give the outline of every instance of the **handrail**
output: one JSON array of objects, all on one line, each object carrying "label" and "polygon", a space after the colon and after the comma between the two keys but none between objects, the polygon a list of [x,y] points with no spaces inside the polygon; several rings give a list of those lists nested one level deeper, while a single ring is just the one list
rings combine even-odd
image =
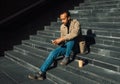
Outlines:
[{"label": "handrail", "polygon": [[22,9],[19,11],[5,18],[0,21],[0,24],[2,24],[10,20],[19,15],[32,8],[36,6],[41,4],[42,5],[43,3],[44,5],[47,0],[41,0],[37,1],[36,3],[34,3],[31,5],[23,9]]}]

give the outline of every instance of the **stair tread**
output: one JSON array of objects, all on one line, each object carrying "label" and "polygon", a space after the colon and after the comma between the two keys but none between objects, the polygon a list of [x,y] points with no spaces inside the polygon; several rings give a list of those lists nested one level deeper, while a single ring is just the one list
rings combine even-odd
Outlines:
[{"label": "stair tread", "polygon": [[[113,28],[109,28],[101,27],[93,27],[89,26],[85,25],[87,26],[83,25],[85,26],[82,25],[82,29],[89,29],[96,30],[100,30],[100,31],[104,29],[106,31],[108,31],[112,32],[112,31],[116,32],[120,31],[120,29],[117,29],[113,30]],[[45,30],[46,28],[45,32],[46,30],[49,31],[47,30],[52,31],[59,31],[54,29],[58,29],[60,27],[58,26],[54,26],[54,28],[51,24],[51,26],[45,26]]]},{"label": "stair tread", "polygon": [[[117,59],[119,58],[119,55],[120,53],[119,52],[115,51],[114,50],[112,51],[112,50],[111,51],[109,47],[113,47],[113,48],[115,47],[115,48],[119,48],[118,46],[104,45],[104,44],[95,44],[95,45],[99,45],[99,46],[93,46],[91,50],[92,53],[96,53],[96,54],[99,53],[100,55],[104,56],[106,55],[111,57],[113,57]],[[50,52],[51,50],[55,49],[57,46],[54,46],[53,44],[50,43],[50,44],[49,43],[45,43],[45,42],[43,43],[43,42],[35,42],[35,41],[31,41],[31,40],[25,40],[23,42],[23,44],[29,46],[30,48],[28,48],[32,50],[31,48],[33,47],[34,44],[34,48]],[[106,46],[109,46],[107,49],[106,48],[104,48]],[[103,50],[105,53],[102,53],[102,51],[101,50]],[[104,49],[101,48],[102,45]],[[40,53],[40,51],[37,52]],[[114,55],[115,53],[116,55]],[[118,50],[119,51],[119,49]],[[99,46],[100,46],[100,47]],[[27,50],[28,51],[28,50]],[[37,50],[36,50],[37,51]],[[100,54],[101,53],[101,54]]]},{"label": "stair tread", "polygon": [[[97,84],[97,82],[91,80],[80,76],[78,75],[76,75],[70,72],[57,68],[56,69],[52,69],[50,72],[54,74],[58,77],[60,77],[60,78],[69,82],[72,84],[77,84],[81,83],[86,84]],[[98,82],[98,84],[99,84],[99,83]]]},{"label": "stair tread", "polygon": [[[96,77],[103,79],[105,78],[106,79],[115,81],[120,82],[119,77],[120,79],[120,74],[117,72],[107,69],[103,68],[90,64],[86,65],[82,68],[79,68],[78,66],[78,62],[76,61],[77,62],[73,62],[69,64],[68,68],[69,66],[75,68],[73,69],[77,69],[77,70],[82,72],[83,71],[85,73],[87,73]],[[94,77],[93,76],[93,78],[94,78]]]},{"label": "stair tread", "polygon": [[[20,53],[16,54],[10,53],[16,56],[18,56],[19,55],[19,57],[21,57],[23,59],[23,58],[26,59],[27,62],[29,62],[30,61],[34,65],[36,66],[35,64],[37,63],[39,66],[41,63],[38,63],[39,61],[38,60],[40,60],[38,58],[35,57],[35,59],[31,58],[28,56],[25,55],[25,56],[24,55],[20,55]],[[74,64],[74,67],[76,67],[76,65]],[[24,58],[27,57],[27,58]],[[34,60],[37,59],[37,60]],[[89,68],[86,68],[89,69]],[[87,67],[89,67],[87,66]],[[10,51],[9,51],[10,52]],[[74,63],[74,62],[73,62]],[[72,65],[73,66],[73,65]],[[96,69],[95,69],[96,70]],[[103,69],[104,70],[104,69]],[[92,71],[92,70],[91,71]],[[53,71],[54,72],[54,71]]]},{"label": "stair tread", "polygon": [[[108,0],[102,0],[100,1],[92,0],[92,3],[93,2],[99,3],[102,2],[107,2]],[[91,0],[86,0],[85,4],[86,3],[87,3],[91,2]],[[120,1],[118,0],[114,0],[115,1]],[[113,0],[109,0],[110,1],[114,1]]]},{"label": "stair tread", "polygon": [[[5,72],[0,71],[0,82],[2,82],[2,84],[16,84],[16,82],[8,76],[7,76]],[[0,66],[0,68],[1,68],[1,67]]]},{"label": "stair tread", "polygon": [[[41,49],[45,50],[50,51],[57,47],[58,46],[54,46],[54,45],[50,43],[47,43],[43,42],[45,43],[41,42],[37,42],[29,40],[25,40],[22,42],[26,45],[31,45],[32,48],[32,45],[37,46],[35,47]],[[104,49],[107,50],[114,52],[112,51],[117,52],[119,53],[119,49],[120,50],[118,46],[114,46],[110,45],[109,47],[109,45],[99,44],[94,44],[96,45],[92,45],[92,47],[100,49]],[[103,40],[103,39],[102,38],[102,40]],[[48,46],[49,46],[49,47],[48,48]]]},{"label": "stair tread", "polygon": [[[89,55],[83,56],[82,57],[82,58],[89,59],[93,60],[100,63],[105,64],[106,67],[106,65],[110,67],[108,67],[109,69],[112,65],[114,67],[110,68],[116,70],[116,67],[117,69],[120,64],[120,61],[112,58],[110,57],[101,56],[93,54],[87,54]],[[32,51],[28,53],[33,54],[39,56],[41,54],[37,54],[40,52],[38,50],[38,53],[36,53],[33,51]],[[44,55],[42,56],[48,56],[46,55],[48,54]],[[79,57],[79,53],[77,56]],[[29,46],[28,48],[30,48]],[[104,58],[103,59],[103,57],[104,57]],[[96,60],[94,60],[94,59],[95,59]],[[80,57],[81,57],[81,56],[80,56]]]},{"label": "stair tread", "polygon": [[[36,57],[34,56],[35,57],[28,55],[30,56],[22,54],[18,52],[10,51],[6,52],[8,53],[19,58],[20,59],[21,59],[37,67],[38,67],[43,63],[43,59],[38,58],[40,57]],[[62,71],[57,69],[51,69],[53,70],[49,71],[50,73],[55,75],[56,76],[61,78],[61,79],[66,81],[67,80],[63,79],[63,77],[67,76],[70,77],[70,76],[72,77],[69,79],[76,78],[74,79],[78,81],[78,78],[80,80],[81,78],[82,77],[76,76],[73,74],[74,76],[75,77],[71,76],[71,74],[69,76],[69,72],[64,73],[66,72],[65,71],[61,72],[61,74],[55,72],[57,72]],[[87,81],[87,83],[85,84],[89,83],[88,82],[88,81],[94,84],[97,84],[88,79],[84,78],[83,79]],[[72,81],[68,80],[67,81],[67,82],[72,82],[72,84],[76,82],[72,80],[70,80]],[[60,75],[63,74],[65,75]],[[85,82],[84,80],[83,82]],[[83,81],[81,81],[81,82],[82,82]],[[79,81],[79,82],[80,82],[80,81]]]},{"label": "stair tread", "polygon": [[[109,62],[111,64],[120,65],[120,61],[109,57],[101,56],[97,55],[93,54],[95,55],[91,54],[88,54],[84,57],[87,57],[93,59],[99,60],[105,62]],[[19,45],[21,46],[18,46],[24,49],[26,48],[28,50],[32,50],[29,52],[34,52],[33,55],[35,53],[39,55],[40,55],[40,53],[38,49],[31,49],[31,47],[23,46]],[[46,56],[48,54],[47,52]],[[109,59],[109,60],[108,61],[108,59]]]},{"label": "stair tread", "polygon": [[102,7],[109,6],[115,6],[113,5],[117,6],[118,6],[118,5],[120,2],[120,1],[113,1],[115,2],[111,1],[113,2],[109,2],[105,3],[107,2],[102,3],[104,2],[98,3],[93,3],[95,2],[91,3],[87,4],[89,3],[85,4],[83,5],[85,6],[76,6],[79,7],[83,8],[86,7],[84,8],[89,7],[97,7],[104,6]]},{"label": "stair tread", "polygon": [[[25,39],[24,44],[29,46],[29,44],[32,48],[32,45],[36,46],[36,48],[48,51],[50,51],[56,48],[57,47],[53,45],[48,43],[48,44],[44,42],[45,43],[41,42],[36,42],[28,40],[26,40]],[[91,48],[96,49],[101,51],[102,50],[106,51],[107,52],[106,55],[109,51],[112,55],[112,53],[116,53],[119,54],[119,47],[117,46],[110,46],[112,45],[108,46],[110,45],[99,44],[95,44],[94,46],[93,44]],[[37,44],[36,45],[36,43],[37,43]],[[92,52],[93,52],[93,51],[92,50]]]},{"label": "stair tread", "polygon": [[26,40],[22,42],[24,43],[22,44],[32,47],[33,44],[35,48],[43,50],[50,52],[51,51],[57,47],[57,44],[56,46],[50,43],[43,42],[45,43],[41,42],[37,42],[29,40]]},{"label": "stair tread", "polygon": [[97,44],[93,45],[90,47],[98,48],[104,50],[104,49],[107,50],[116,52],[120,52],[120,47],[119,46],[117,47],[109,46]]},{"label": "stair tread", "polygon": [[[97,13],[95,12],[99,13],[102,12],[106,13],[110,11],[112,9],[108,8],[103,8],[105,9],[101,8],[102,9],[84,9],[86,10],[81,9],[71,10],[68,11],[73,14],[77,14],[81,12],[88,13],[94,13],[92,12]],[[120,11],[120,8],[118,8],[114,7],[113,10],[114,8],[114,12],[116,12]]]},{"label": "stair tread", "polygon": [[97,61],[95,60],[99,61],[104,62],[104,63],[116,66],[120,66],[120,60],[114,59],[110,57],[106,56],[104,56],[93,54],[89,53],[91,54],[83,55],[78,54],[77,56],[79,57],[79,55],[83,57],[84,58],[89,58],[93,60],[93,61]]},{"label": "stair tread", "polygon": [[38,61],[43,58],[41,56],[40,58],[40,54],[39,56],[34,55],[26,54],[14,51],[7,51],[6,54],[6,56],[11,56],[15,58],[17,58],[17,60],[21,60],[19,61],[24,60],[24,62],[27,62],[35,66],[39,67],[40,65],[43,61]]},{"label": "stair tread", "polygon": [[[113,25],[116,26],[120,26],[120,22],[95,22],[97,21],[93,22],[85,22],[81,21],[81,24],[84,25],[103,25],[108,26],[106,25],[113,26]],[[59,22],[51,22],[51,25],[56,26],[56,25],[59,26],[62,24]]]},{"label": "stair tread", "polygon": [[[56,39],[56,37],[49,36],[45,35],[31,35],[30,38],[30,40],[37,40],[43,42],[47,42],[51,43],[51,42],[52,39]],[[46,39],[46,37],[47,37],[47,38]]]},{"label": "stair tread", "polygon": [[[113,32],[115,27],[117,31],[118,30],[119,32],[120,28],[119,30],[120,24],[119,22],[114,22],[116,23],[112,22],[83,22],[82,20],[81,24],[81,28],[87,27],[92,27],[97,28],[95,27],[99,28],[103,28],[101,29],[106,28],[105,30],[108,29],[108,30],[111,29],[109,30],[113,29]],[[57,29],[54,28],[55,26],[58,27],[60,26],[60,23],[58,22],[52,22],[50,26],[51,26],[51,30],[59,30]],[[91,28],[91,29],[92,29],[93,28]]]},{"label": "stair tread", "polygon": [[4,83],[2,81],[2,84],[32,84],[34,83],[37,84],[41,83],[46,84],[51,83],[49,84],[53,84],[55,83],[47,79],[44,81],[34,81],[27,78],[27,76],[30,72],[31,73],[33,72],[29,70],[14,62],[10,60],[5,58],[6,57],[4,57],[0,59],[1,63],[0,65],[0,69],[9,77],[16,82],[14,83],[15,82],[11,82],[11,80],[8,80],[8,82],[6,76],[5,78],[6,80],[5,79]]},{"label": "stair tread", "polygon": [[[42,54],[46,55],[50,52],[46,51],[45,51],[41,49],[39,49],[32,47],[24,45],[17,45],[13,47],[18,48],[20,48],[20,51],[21,49],[23,53],[34,52],[33,54],[36,54],[41,55],[41,52],[44,52]],[[24,50],[22,50],[22,49],[23,49]]]}]

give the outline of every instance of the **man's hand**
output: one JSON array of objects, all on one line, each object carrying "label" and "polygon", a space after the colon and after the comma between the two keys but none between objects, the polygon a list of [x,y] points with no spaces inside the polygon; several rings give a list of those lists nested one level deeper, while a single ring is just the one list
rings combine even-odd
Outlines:
[{"label": "man's hand", "polygon": [[61,37],[62,38],[58,38],[52,41],[53,44],[56,45],[57,45],[62,42],[66,40],[65,39]]}]

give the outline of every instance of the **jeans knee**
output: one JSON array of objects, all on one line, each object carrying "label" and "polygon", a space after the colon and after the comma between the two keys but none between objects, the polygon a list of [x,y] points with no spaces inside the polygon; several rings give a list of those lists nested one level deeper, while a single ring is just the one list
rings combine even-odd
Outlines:
[{"label": "jeans knee", "polygon": [[67,42],[68,47],[69,45],[71,45],[69,46],[74,45],[74,40],[70,41]]}]

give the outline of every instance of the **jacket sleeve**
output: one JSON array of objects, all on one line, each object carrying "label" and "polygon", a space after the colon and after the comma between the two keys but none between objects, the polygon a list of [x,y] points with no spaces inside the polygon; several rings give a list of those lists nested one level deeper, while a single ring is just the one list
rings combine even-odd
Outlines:
[{"label": "jacket sleeve", "polygon": [[72,30],[69,32],[70,33],[65,36],[64,37],[65,40],[70,40],[78,36],[80,32],[80,23],[77,21],[75,21],[72,27]]},{"label": "jacket sleeve", "polygon": [[60,30],[61,34],[60,32],[60,37],[63,37],[64,35],[62,30],[62,26],[61,24]]},{"label": "jacket sleeve", "polygon": [[66,36],[65,35],[66,28],[65,30],[63,23],[60,28],[60,32],[61,32],[60,36],[62,37]]}]

